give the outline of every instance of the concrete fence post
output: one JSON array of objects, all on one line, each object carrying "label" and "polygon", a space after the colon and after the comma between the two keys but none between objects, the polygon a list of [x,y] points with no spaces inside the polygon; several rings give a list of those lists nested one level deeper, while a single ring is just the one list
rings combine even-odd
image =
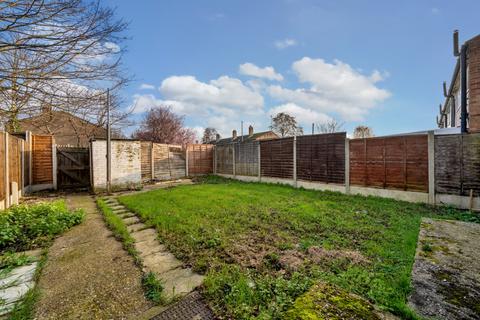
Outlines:
[{"label": "concrete fence post", "polygon": [[185,154],[185,158],[186,174],[187,178],[189,175],[189,162],[188,157],[189,159],[188,154],[188,143],[186,146]]},{"label": "concrete fence post", "polygon": [[434,131],[429,131],[428,134],[428,190],[428,200],[429,204],[435,205],[436,203],[435,190],[435,140]]},{"label": "concrete fence post", "polygon": [[297,187],[297,156],[296,158],[297,150],[297,136],[294,136],[293,143],[293,174],[294,186]]},{"label": "concrete fence post", "polygon": [[10,189],[9,172],[10,174],[9,165],[9,136],[8,132],[4,132],[4,145],[5,149],[4,156],[4,163],[5,169],[4,178],[5,202],[5,209],[9,208],[10,204]]},{"label": "concrete fence post", "polygon": [[261,145],[259,141],[258,146],[258,181],[261,182]]},{"label": "concrete fence post", "polygon": [[232,152],[233,156],[233,160],[232,158],[233,164],[233,175],[235,179],[236,175],[236,168],[235,153],[235,144],[232,144],[233,154]]},{"label": "concrete fence post", "polygon": [[350,161],[349,144],[349,140],[347,137],[345,140],[345,169],[344,176],[345,192],[346,194],[350,194]]}]

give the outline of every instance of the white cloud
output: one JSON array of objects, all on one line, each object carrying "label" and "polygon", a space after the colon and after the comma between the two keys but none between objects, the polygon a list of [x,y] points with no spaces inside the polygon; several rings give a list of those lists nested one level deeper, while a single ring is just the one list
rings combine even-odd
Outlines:
[{"label": "white cloud", "polygon": [[295,39],[287,38],[286,39],[275,41],[274,45],[275,45],[276,48],[281,50],[292,46],[296,46],[298,44],[296,40]]},{"label": "white cloud", "polygon": [[250,124],[261,125],[261,118],[265,118],[263,96],[252,87],[245,84],[239,79],[223,76],[208,82],[202,82],[191,76],[173,76],[165,79],[159,89],[162,94],[162,98],[158,98],[152,94],[140,94],[134,95],[134,113],[141,113],[147,111],[153,107],[169,105],[175,113],[187,116],[188,123],[198,127],[215,127],[223,137],[230,136],[232,129],[239,129],[241,120],[245,120],[245,129]]},{"label": "white cloud", "polygon": [[171,107],[173,111],[179,114],[185,115],[188,113],[193,111],[189,106],[177,101],[171,100],[167,100],[159,99],[152,94],[135,94],[133,97],[133,102],[131,107],[132,113],[137,114],[142,113],[148,111],[153,108],[161,106],[166,106]]},{"label": "white cloud", "polygon": [[172,76],[164,80],[161,85],[160,91],[165,98],[196,106],[198,108],[203,108],[226,114],[234,114],[239,111],[249,114],[257,114],[262,111],[264,103],[263,96],[251,88],[245,85],[241,80],[225,76],[220,77],[207,83],[199,81],[194,76]]},{"label": "white cloud", "polygon": [[148,84],[144,83],[140,85],[139,89],[142,90],[154,90],[155,88],[155,86],[150,84]]},{"label": "white cloud", "polygon": [[295,117],[298,123],[299,123],[305,128],[309,128],[312,123],[323,123],[331,119],[331,117],[323,113],[318,112],[309,108],[305,108],[298,105],[294,103],[287,103],[271,108],[268,113],[270,116],[274,116],[279,113],[282,112],[286,113]]},{"label": "white cloud", "polygon": [[293,63],[292,68],[297,76],[300,83],[305,83],[310,86],[306,88],[292,89],[284,88],[277,85],[269,87],[268,91],[271,96],[279,101],[295,103],[321,113],[327,113],[332,112],[340,114],[345,120],[360,120],[373,108],[388,98],[391,94],[386,90],[377,87],[376,83],[380,81],[384,78],[378,71],[374,71],[371,75],[364,75],[354,69],[349,65],[336,59],[333,64],[328,63],[321,59],[313,59],[306,57]]},{"label": "white cloud", "polygon": [[111,42],[105,42],[104,45],[104,47],[110,51],[112,53],[116,53],[120,52],[121,49],[120,46],[115,43]]},{"label": "white cloud", "polygon": [[[134,113],[142,113],[153,107],[168,105],[178,114],[186,116],[186,123],[198,132],[200,128],[215,127],[223,137],[230,137],[233,128],[240,132],[240,122],[244,120],[244,129],[253,124],[255,131],[265,130],[269,123],[269,116],[281,112],[286,112],[296,117],[300,124],[308,129],[312,123],[322,123],[334,116],[346,121],[353,120],[362,120],[369,112],[387,99],[391,94],[387,90],[380,88],[379,84],[389,76],[387,72],[375,70],[369,74],[354,68],[343,62],[336,60],[330,63],[323,60],[305,57],[293,63],[291,68],[297,79],[298,87],[287,87],[283,84],[268,85],[267,79],[278,76],[273,67],[260,68],[252,64],[243,64],[240,68],[240,73],[256,76],[244,82],[239,79],[225,75],[209,81],[201,81],[190,75],[171,76],[163,80],[159,89],[161,96],[150,92],[134,95]],[[269,100],[273,99],[273,107],[265,111],[264,95],[268,95]],[[143,89],[152,89],[152,85],[144,84]]]},{"label": "white cloud", "polygon": [[239,73],[241,74],[259,78],[264,78],[270,80],[282,81],[283,80],[283,76],[281,74],[277,73],[273,67],[269,66],[263,68],[259,67],[254,64],[250,63],[246,62],[248,63],[241,64],[239,67]]}]

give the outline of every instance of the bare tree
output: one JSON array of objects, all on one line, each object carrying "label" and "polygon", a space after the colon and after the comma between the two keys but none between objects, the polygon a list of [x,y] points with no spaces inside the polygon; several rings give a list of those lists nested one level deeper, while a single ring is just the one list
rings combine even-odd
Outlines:
[{"label": "bare tree", "polygon": [[139,129],[134,132],[133,137],[137,139],[153,141],[153,142],[171,144],[180,144],[184,145],[188,143],[193,143],[195,139],[195,134],[192,129],[184,127],[184,117],[178,115],[171,111],[171,108],[167,106],[162,106],[150,109],[147,113],[141,124]]},{"label": "bare tree", "polygon": [[[100,0],[5,0],[0,2],[0,118],[13,132],[18,126],[18,118],[37,114],[47,107],[53,110],[67,111],[78,116],[84,116],[86,120],[103,125],[105,120],[105,89],[111,87],[115,102],[119,102],[117,91],[130,80],[121,68],[121,59],[125,50],[121,43],[125,39],[122,35],[127,25],[124,21],[115,18],[114,10],[101,6]],[[120,111],[120,105],[114,102],[113,107],[114,120],[125,119],[126,115]]]},{"label": "bare tree", "polygon": [[276,114],[276,116],[271,118],[271,122],[270,129],[274,132],[282,137],[294,136],[303,135],[303,128],[298,125],[295,117],[283,112]]},{"label": "bare tree", "polygon": [[353,134],[354,138],[365,138],[372,137],[374,136],[373,131],[370,127],[361,125],[355,128]]},{"label": "bare tree", "polygon": [[339,132],[342,130],[345,123],[343,122],[339,122],[337,119],[333,118],[319,124],[316,125],[317,131],[321,133],[332,133]]},{"label": "bare tree", "polygon": [[206,144],[211,143],[211,142],[216,140],[218,132],[217,131],[215,128],[208,127],[204,129],[204,131],[202,139],[202,143]]}]

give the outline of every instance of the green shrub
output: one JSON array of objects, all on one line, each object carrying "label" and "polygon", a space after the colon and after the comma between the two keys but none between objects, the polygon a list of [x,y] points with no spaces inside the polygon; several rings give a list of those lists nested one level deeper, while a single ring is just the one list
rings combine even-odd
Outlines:
[{"label": "green shrub", "polygon": [[56,201],[49,203],[40,203],[32,205],[22,205],[14,206],[5,211],[0,212],[0,252],[8,250],[15,251],[23,250],[38,246],[47,241],[51,240],[54,236],[62,233],[71,227],[79,223],[83,220],[84,214],[82,210],[77,210],[72,212],[68,210],[64,201]]}]

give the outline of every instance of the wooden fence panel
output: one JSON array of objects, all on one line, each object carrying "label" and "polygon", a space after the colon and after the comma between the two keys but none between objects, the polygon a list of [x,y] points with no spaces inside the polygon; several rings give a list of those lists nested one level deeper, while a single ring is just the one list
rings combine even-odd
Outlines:
[{"label": "wooden fence panel", "polygon": [[8,156],[9,154],[9,169],[8,167],[9,175],[9,183],[16,182],[19,190],[22,189],[23,184],[22,177],[22,158],[21,149],[22,139],[9,135],[9,139],[8,143],[9,151]]},{"label": "wooden fence panel", "polygon": [[293,145],[294,137],[262,141],[260,142],[261,154],[260,158],[261,166],[261,176],[290,179],[293,179],[293,167],[294,163],[293,158]]},{"label": "wooden fence panel", "polygon": [[362,186],[413,191],[428,192],[428,135],[408,135],[406,136],[382,137],[377,138],[357,139],[350,140],[350,184]]},{"label": "wooden fence panel", "polygon": [[141,173],[142,181],[145,182],[152,180],[152,155],[153,143],[148,141],[141,141]]},{"label": "wooden fence panel", "polygon": [[167,144],[163,144],[153,143],[154,163],[154,176],[155,180],[170,180],[169,152],[169,148]]},{"label": "wooden fence panel", "polygon": [[472,189],[474,196],[480,196],[480,134],[470,134],[466,135],[451,135],[435,136],[435,192],[441,194],[449,194],[463,196],[469,196]]},{"label": "wooden fence panel", "polygon": [[6,193],[5,186],[5,182],[4,184],[5,178],[6,169],[5,166],[5,133],[1,132],[0,133],[0,154],[2,155],[0,158],[0,202],[5,200],[5,191]]},{"label": "wooden fence panel", "polygon": [[346,133],[327,134],[302,136],[297,137],[297,179],[309,181],[316,181],[328,183],[336,183],[343,184],[345,179],[345,143]]},{"label": "wooden fence panel", "polygon": [[255,141],[251,142],[238,143],[234,145],[235,151],[235,175],[254,176],[258,176],[258,167],[259,169],[258,160],[258,150],[259,142]]},{"label": "wooden fence panel", "polygon": [[233,146],[231,145],[217,145],[216,148],[216,172],[222,174],[226,174],[233,175]]},{"label": "wooden fence panel", "polygon": [[188,175],[196,175],[209,174],[213,173],[213,145],[205,144],[191,144],[187,145],[188,167]]},{"label": "wooden fence panel", "polygon": [[180,146],[169,146],[169,155],[170,175],[171,179],[176,179],[181,178],[186,176],[186,172],[185,153],[182,147]]},{"label": "wooden fence panel", "polygon": [[32,135],[32,154],[33,162],[32,175],[33,175],[32,182],[33,185],[40,184],[53,184],[53,162],[52,155],[53,137],[45,135]]}]

